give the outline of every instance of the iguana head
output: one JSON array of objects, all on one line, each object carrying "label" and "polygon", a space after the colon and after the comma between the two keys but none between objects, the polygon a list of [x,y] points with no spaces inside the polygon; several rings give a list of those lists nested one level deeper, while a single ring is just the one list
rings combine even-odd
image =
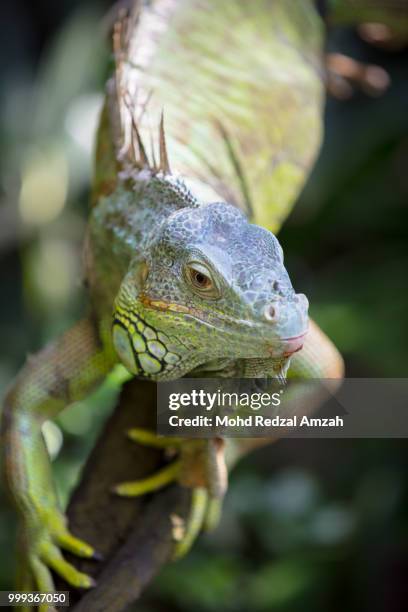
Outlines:
[{"label": "iguana head", "polygon": [[302,346],[308,323],[308,301],[304,295],[295,293],[284,265],[282,249],[277,239],[271,232],[250,223],[238,209],[226,203],[213,203],[195,207],[186,207],[175,211],[162,223],[143,261],[133,261],[116,300],[113,330],[115,348],[125,366],[134,374],[157,380],[177,378],[208,363],[230,363],[240,359],[273,359],[279,365]]}]

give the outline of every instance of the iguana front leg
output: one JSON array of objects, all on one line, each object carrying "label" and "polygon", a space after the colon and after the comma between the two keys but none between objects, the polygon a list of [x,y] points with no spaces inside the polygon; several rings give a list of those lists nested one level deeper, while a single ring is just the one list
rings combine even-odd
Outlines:
[{"label": "iguana front leg", "polygon": [[88,319],[80,322],[62,336],[39,353],[29,358],[5,397],[2,424],[3,451],[6,480],[21,517],[21,543],[29,574],[40,591],[54,591],[54,586],[49,567],[74,586],[85,588],[92,586],[92,579],[77,570],[63,559],[60,547],[83,557],[95,557],[95,552],[92,547],[72,535],[67,529],[65,517],[59,507],[52,479],[50,462],[42,434],[42,426],[45,420],[55,417],[65,406],[86,396],[106,375],[113,366],[114,360],[109,351],[102,346],[97,330],[93,322]]}]

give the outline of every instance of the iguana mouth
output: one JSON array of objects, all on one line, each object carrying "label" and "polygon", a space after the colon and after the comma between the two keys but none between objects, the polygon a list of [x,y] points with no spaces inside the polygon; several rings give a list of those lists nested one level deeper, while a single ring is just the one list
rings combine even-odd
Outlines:
[{"label": "iguana mouth", "polygon": [[304,341],[307,333],[307,331],[303,332],[303,333],[293,337],[287,338],[282,339],[281,342],[285,350],[283,354],[285,357],[289,357],[293,354],[299,351],[303,348]]}]

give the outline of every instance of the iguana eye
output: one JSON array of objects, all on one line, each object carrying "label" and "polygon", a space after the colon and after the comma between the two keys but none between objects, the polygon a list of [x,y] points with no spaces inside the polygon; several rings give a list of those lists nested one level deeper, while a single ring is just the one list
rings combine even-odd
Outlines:
[{"label": "iguana eye", "polygon": [[219,297],[219,291],[211,277],[211,275],[209,271],[203,264],[194,262],[187,265],[185,269],[185,275],[188,282],[192,287],[195,292],[204,297],[211,298],[215,298]]},{"label": "iguana eye", "polygon": [[197,270],[191,269],[190,272],[192,283],[195,287],[200,289],[207,290],[212,288],[212,282],[210,278],[203,273]]}]

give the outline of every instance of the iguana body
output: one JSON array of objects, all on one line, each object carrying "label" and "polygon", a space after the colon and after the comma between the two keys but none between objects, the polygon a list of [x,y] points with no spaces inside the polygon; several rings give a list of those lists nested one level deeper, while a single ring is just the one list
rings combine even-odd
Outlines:
[{"label": "iguana body", "polygon": [[[90,557],[95,551],[69,533],[51,485],[50,466],[41,433],[41,424],[71,403],[86,396],[120,362],[134,375],[160,381],[183,376],[192,371],[240,376],[276,377],[285,375],[290,356],[304,346],[292,359],[291,375],[341,376],[342,362],[335,348],[313,323],[305,340],[307,325],[307,299],[294,291],[283,263],[282,250],[274,234],[250,223],[240,209],[277,231],[305,178],[319,144],[322,85],[318,70],[322,25],[310,3],[214,1],[203,2],[154,2],[154,10],[144,9],[138,30],[135,19],[122,20],[115,32],[116,73],[108,85],[98,138],[96,170],[85,255],[91,306],[90,316],[36,356],[30,358],[4,399],[3,436],[7,479],[22,516],[22,544],[28,563],[27,583],[43,591],[54,589],[49,567],[75,586],[91,587],[92,581],[64,560],[59,547]],[[177,478],[195,488],[192,525],[186,539],[188,545],[200,525],[208,491],[215,500],[224,491],[225,479],[222,445],[208,443],[195,446],[187,441],[180,446],[180,459],[144,482],[119,485],[116,492],[125,495],[139,494]],[[166,445],[145,432],[134,431],[133,438],[149,443]],[[200,462],[214,469],[201,469],[201,477],[189,478]],[[166,129],[159,122],[163,105]],[[242,453],[247,451],[249,441],[242,441]],[[154,151],[150,152],[150,133]]]}]

